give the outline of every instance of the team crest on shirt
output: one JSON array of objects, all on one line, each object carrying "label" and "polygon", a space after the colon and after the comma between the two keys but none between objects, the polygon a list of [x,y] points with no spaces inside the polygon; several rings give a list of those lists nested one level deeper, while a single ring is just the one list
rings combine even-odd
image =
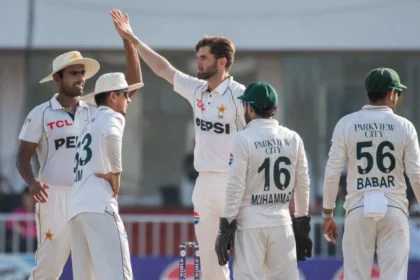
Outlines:
[{"label": "team crest on shirt", "polygon": [[223,119],[224,112],[228,109],[225,107],[224,106],[222,103],[221,105],[217,107],[218,111],[218,117],[219,119]]},{"label": "team crest on shirt", "polygon": [[229,167],[233,162],[233,155],[234,154],[230,153],[229,162]]},{"label": "team crest on shirt", "polygon": [[199,215],[198,213],[194,211],[194,225],[197,225],[199,222],[199,218],[200,220]]}]

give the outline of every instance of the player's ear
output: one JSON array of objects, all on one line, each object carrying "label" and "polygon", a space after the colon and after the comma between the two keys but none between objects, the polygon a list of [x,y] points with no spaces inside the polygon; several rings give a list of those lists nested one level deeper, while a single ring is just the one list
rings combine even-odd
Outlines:
[{"label": "player's ear", "polygon": [[218,62],[219,66],[224,67],[222,68],[226,68],[227,59],[224,57],[222,57],[218,59]]},{"label": "player's ear", "polygon": [[117,96],[117,94],[113,91],[112,91],[109,96],[110,97],[110,101],[113,103],[115,103]]},{"label": "player's ear", "polygon": [[57,82],[61,81],[60,75],[58,73],[54,73],[53,75],[53,79],[56,83]]}]

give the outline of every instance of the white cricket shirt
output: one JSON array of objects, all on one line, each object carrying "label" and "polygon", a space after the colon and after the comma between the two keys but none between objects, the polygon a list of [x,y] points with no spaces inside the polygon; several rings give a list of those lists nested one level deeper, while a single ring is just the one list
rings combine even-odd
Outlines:
[{"label": "white cricket shirt", "polygon": [[118,205],[116,200],[113,196],[113,191],[110,184],[105,180],[96,176],[95,173],[106,174],[111,171],[111,165],[105,149],[105,137],[114,135],[122,138],[125,125],[125,119],[123,115],[114,111],[110,108],[105,106],[99,106],[97,112],[82,131],[78,139],[76,146],[76,154],[73,158],[73,162],[74,182],[68,206],[68,221],[78,214],[85,212],[102,213],[106,210],[112,212],[118,212]]},{"label": "white cricket shirt", "polygon": [[417,198],[419,198],[420,190],[420,157],[417,133],[412,123],[406,119],[397,115],[387,106],[376,106],[366,105],[360,111],[347,115],[338,121],[334,131],[325,174],[323,207],[327,209],[334,209],[339,183],[339,177],[346,163],[348,167],[347,178],[347,195],[345,201],[344,208],[348,211],[361,201],[365,192],[376,191],[382,191],[390,199],[390,203],[394,202],[407,213],[408,202],[406,196],[406,185],[403,173],[405,169]]},{"label": "white cricket shirt", "polygon": [[81,130],[87,123],[96,110],[96,106],[92,104],[88,104],[81,100],[79,102],[74,117],[63,109],[63,108],[56,98],[58,94],[55,94],[49,101],[35,107],[28,115],[20,132],[19,139],[27,142],[38,143],[37,152],[40,167],[37,179],[52,187],[57,186],[70,187],[73,185],[74,175],[72,171],[74,163],[75,148],[78,136]]},{"label": "white cricket shirt", "polygon": [[209,92],[207,82],[177,71],[174,76],[174,90],[187,99],[193,108],[195,124],[195,136],[194,165],[195,169],[199,172],[209,171],[214,172],[228,172],[229,144],[233,135],[238,131],[242,130],[246,124],[244,117],[244,107],[241,101],[236,98],[244,93],[245,86],[234,81],[231,76],[224,81],[215,89]]},{"label": "white cricket shirt", "polygon": [[238,132],[233,138],[229,172],[228,185],[226,191],[226,204],[223,217],[237,218],[238,229],[269,227],[288,225],[292,224],[289,207],[289,202],[294,191],[296,216],[304,216],[308,214],[309,200],[309,179],[307,161],[303,143],[299,135],[295,132],[278,124],[277,120],[271,119],[255,119],[250,122],[243,131]]}]

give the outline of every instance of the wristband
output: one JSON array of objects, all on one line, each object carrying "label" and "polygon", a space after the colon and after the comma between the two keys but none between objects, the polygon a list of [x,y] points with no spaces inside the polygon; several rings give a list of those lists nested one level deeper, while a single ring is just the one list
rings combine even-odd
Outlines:
[{"label": "wristband", "polygon": [[329,213],[331,214],[327,214],[323,212],[322,213],[322,217],[325,219],[332,218],[333,216],[333,212]]}]

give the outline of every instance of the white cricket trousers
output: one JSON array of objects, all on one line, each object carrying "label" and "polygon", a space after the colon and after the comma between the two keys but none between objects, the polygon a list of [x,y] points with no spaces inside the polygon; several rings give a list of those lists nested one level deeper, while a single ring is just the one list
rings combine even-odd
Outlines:
[{"label": "white cricket trousers", "polygon": [[378,221],[364,216],[364,209],[363,206],[349,211],[345,219],[345,227],[343,239],[344,275],[344,280],[370,280],[375,250],[376,250],[381,280],[403,280],[407,279],[408,262],[409,252],[409,223],[407,215],[401,209],[388,206],[386,216]]},{"label": "white cricket trousers", "polygon": [[73,276],[74,280],[129,280],[133,279],[127,235],[126,234],[123,223],[118,213],[105,211],[104,213],[91,213],[87,212],[76,215],[70,222],[72,256]]},{"label": "white cricket trousers", "polygon": [[47,203],[43,204],[37,203],[35,207],[35,216],[37,231],[37,239],[38,243],[35,255],[35,266],[31,273],[30,280],[58,280],[70,254],[70,234],[67,219],[67,205],[71,192],[71,187],[50,186],[47,190],[49,197]]},{"label": "white cricket trousers", "polygon": [[199,220],[195,227],[195,231],[200,250],[202,280],[229,280],[230,273],[229,270],[228,265],[222,266],[218,265],[218,259],[215,250],[215,242],[218,234],[219,226],[219,218],[223,216],[225,203],[225,193],[228,177],[227,173],[205,172],[200,172],[195,185],[192,198],[194,207],[194,211],[199,215]]},{"label": "white cricket trousers", "polygon": [[298,280],[299,276],[296,252],[295,239],[292,225],[284,226],[237,230],[235,237],[235,242],[233,252],[233,274],[235,280]]}]

